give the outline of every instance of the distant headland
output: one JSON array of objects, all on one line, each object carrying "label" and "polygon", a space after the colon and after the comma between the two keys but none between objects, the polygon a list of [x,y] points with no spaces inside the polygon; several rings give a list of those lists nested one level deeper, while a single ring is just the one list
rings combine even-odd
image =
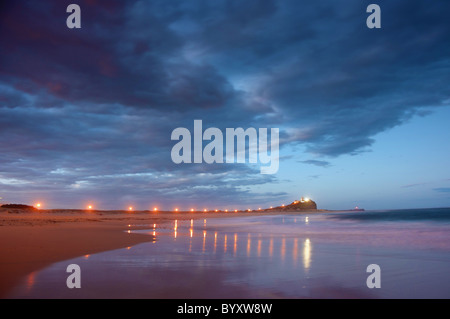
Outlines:
[{"label": "distant headland", "polygon": [[276,207],[271,207],[267,209],[263,210],[265,211],[269,211],[273,210],[280,211],[292,212],[299,211],[303,211],[307,210],[309,211],[313,210],[317,210],[317,203],[312,200],[308,198],[301,197],[301,199],[300,200],[296,200],[290,204],[288,205],[284,205]]}]

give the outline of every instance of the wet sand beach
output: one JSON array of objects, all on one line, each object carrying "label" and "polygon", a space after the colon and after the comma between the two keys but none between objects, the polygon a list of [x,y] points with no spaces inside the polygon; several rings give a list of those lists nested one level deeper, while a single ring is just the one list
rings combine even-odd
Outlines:
[{"label": "wet sand beach", "polygon": [[100,211],[72,210],[46,210],[30,211],[14,209],[0,209],[0,298],[5,296],[24,276],[44,268],[56,262],[82,256],[120,248],[128,247],[153,240],[153,236],[149,234],[129,233],[125,230],[131,230],[147,229],[149,224],[156,223],[161,224],[168,223],[174,220],[212,218],[220,218],[274,214],[275,212],[265,213],[257,212],[219,213],[187,212],[154,212]]},{"label": "wet sand beach", "polygon": [[[59,210],[32,212],[0,212],[0,219],[0,257],[2,298],[70,298],[143,298],[196,299],[237,298],[249,299],[358,298],[449,298],[448,271],[450,264],[450,208],[398,210],[357,212],[353,211],[252,212],[224,213],[92,211]],[[82,270],[82,289],[69,289],[66,285],[67,273],[66,269],[69,264],[79,265]],[[367,283],[368,276],[367,267],[374,264],[380,267],[380,289],[371,289]]]}]

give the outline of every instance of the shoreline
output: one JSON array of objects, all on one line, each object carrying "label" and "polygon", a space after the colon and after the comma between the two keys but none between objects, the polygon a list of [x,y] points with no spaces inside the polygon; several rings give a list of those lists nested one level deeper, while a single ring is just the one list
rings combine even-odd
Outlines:
[{"label": "shoreline", "polygon": [[149,228],[147,226],[130,224],[160,224],[176,220],[254,216],[301,214],[317,214],[331,211],[322,210],[289,212],[285,211],[245,212],[165,212],[139,211],[134,212],[118,211],[95,211],[60,209],[29,211],[25,210],[0,208],[0,260],[0,298],[4,298],[23,278],[54,263],[78,257],[136,245],[145,242],[151,241],[155,238],[148,234],[126,233],[127,229],[137,230]]}]

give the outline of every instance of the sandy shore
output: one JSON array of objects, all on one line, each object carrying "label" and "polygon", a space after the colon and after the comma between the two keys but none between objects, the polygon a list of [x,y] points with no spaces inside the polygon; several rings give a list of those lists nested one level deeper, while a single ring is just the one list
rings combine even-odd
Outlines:
[{"label": "sandy shore", "polygon": [[145,234],[127,233],[127,229],[145,229],[145,226],[134,226],[156,223],[160,224],[178,219],[222,218],[229,217],[276,214],[277,212],[212,213],[190,212],[142,212],[110,211],[58,210],[42,210],[30,212],[21,210],[0,208],[0,271],[0,298],[5,296],[7,292],[17,284],[21,278],[33,272],[41,269],[55,262],[104,251],[132,246],[142,242],[152,241],[153,237]]}]

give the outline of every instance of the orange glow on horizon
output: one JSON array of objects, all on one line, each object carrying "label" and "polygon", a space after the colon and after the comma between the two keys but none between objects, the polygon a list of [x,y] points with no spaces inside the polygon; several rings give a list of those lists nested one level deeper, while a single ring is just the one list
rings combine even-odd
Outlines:
[{"label": "orange glow on horizon", "polygon": [[194,209],[192,207],[190,211],[193,212],[194,212]]},{"label": "orange glow on horizon", "polygon": [[133,209],[133,207],[131,206],[127,209],[130,211],[134,210]]},{"label": "orange glow on horizon", "polygon": [[88,210],[92,210],[93,208],[93,206],[92,205],[88,205],[87,208]]},{"label": "orange glow on horizon", "polygon": [[178,212],[178,208],[175,208],[175,212]]},{"label": "orange glow on horizon", "polygon": [[36,206],[37,208],[41,208],[41,203],[37,203]]},{"label": "orange glow on horizon", "polygon": [[156,211],[159,209],[156,207],[155,206],[153,210]]}]

